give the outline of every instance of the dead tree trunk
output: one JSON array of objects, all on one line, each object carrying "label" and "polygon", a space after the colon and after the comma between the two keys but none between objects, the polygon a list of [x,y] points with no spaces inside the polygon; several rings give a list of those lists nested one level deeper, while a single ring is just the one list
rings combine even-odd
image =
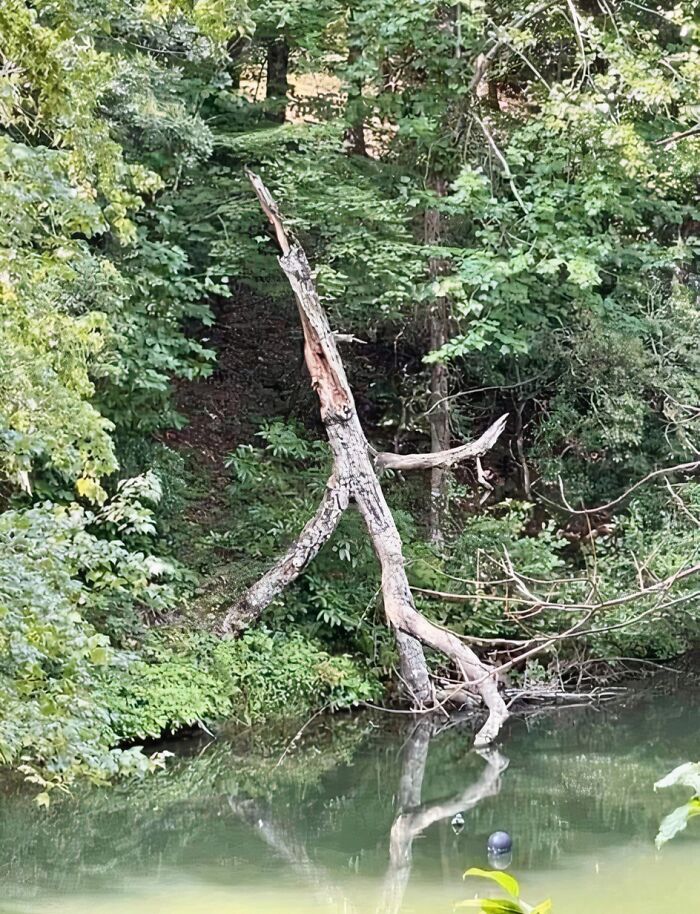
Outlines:
[{"label": "dead tree trunk", "polygon": [[[311,270],[303,249],[288,233],[273,198],[258,176],[250,173],[250,179],[264,211],[273,226],[282,254],[279,260],[296,297],[305,343],[305,361],[320,402],[320,410],[333,456],[333,474],[319,510],[279,562],[229,609],[222,624],[223,633],[234,633],[254,621],[277,594],[299,574],[333,532],[343,510],[353,501],[362,515],[380,563],[385,614],[396,635],[401,675],[417,707],[425,708],[432,702],[433,693],[422,645],[443,653],[452,661],[466,689],[480,695],[489,712],[487,720],[475,738],[477,746],[493,742],[508,716],[494,672],[455,634],[433,624],[416,610],[405,570],[400,536],[382,491],[336,343],[313,283]],[[499,435],[505,422],[502,416],[472,448],[482,455]],[[441,455],[429,454],[434,462],[454,463],[453,451]],[[379,455],[378,462],[388,466],[387,455]],[[412,458],[404,455],[404,468],[410,467]],[[420,455],[414,456],[415,465],[421,466]]]}]

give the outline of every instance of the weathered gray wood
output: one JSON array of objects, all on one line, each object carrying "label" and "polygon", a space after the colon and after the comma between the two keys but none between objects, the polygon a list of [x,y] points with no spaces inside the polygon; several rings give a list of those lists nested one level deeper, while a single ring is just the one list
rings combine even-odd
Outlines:
[{"label": "weathered gray wood", "polygon": [[505,414],[495,422],[475,441],[447,450],[425,454],[396,454],[388,452],[379,453],[375,458],[375,464],[378,469],[392,469],[404,471],[431,469],[436,466],[449,467],[470,458],[481,457],[491,449],[503,431],[509,415]]},{"label": "weathered gray wood", "polygon": [[314,517],[309,520],[298,537],[288,548],[283,557],[244,594],[235,606],[235,611],[229,611],[222,624],[223,634],[230,634],[241,631],[257,620],[262,612],[283,589],[297,578],[332,534],[349,502],[347,490],[336,485],[333,476],[329,481],[320,505]]},{"label": "weathered gray wood", "polygon": [[[495,739],[508,714],[492,670],[454,634],[431,623],[415,607],[406,574],[400,536],[378,480],[368,443],[358,417],[353,397],[329,322],[316,292],[309,263],[301,246],[289,236],[273,199],[259,177],[249,173],[249,177],[264,210],[275,230],[282,253],[279,262],[295,294],[305,340],[305,359],[313,387],[319,396],[321,416],[325,426],[334,461],[333,477],[322,506],[281,560],[229,610],[223,623],[224,632],[232,632],[253,621],[286,584],[293,580],[331,534],[344,507],[350,500],[356,504],[364,520],[381,566],[382,588],[385,615],[396,634],[402,676],[416,706],[425,708],[432,702],[433,694],[422,644],[440,651],[453,661],[467,688],[481,696],[489,712],[487,721],[476,736],[475,745],[486,745]],[[485,434],[495,441],[503,427],[500,420]]]},{"label": "weathered gray wood", "polygon": [[[436,361],[431,366],[429,409],[428,414],[431,438],[431,454],[447,452],[451,445],[450,422],[449,382],[447,365],[442,361]],[[449,467],[440,461],[430,466],[430,540],[439,547],[444,541],[443,526],[447,510]],[[449,304],[446,296],[440,295],[432,302],[429,316],[431,352],[436,352],[442,349],[449,339],[448,319],[449,315]],[[441,240],[441,216],[439,208],[431,207],[426,210],[424,217],[424,240],[426,245],[439,248]],[[437,256],[430,256],[428,264],[429,276],[434,283],[445,270],[445,260]],[[443,178],[433,177],[428,182],[439,198],[444,195],[447,185]]]}]

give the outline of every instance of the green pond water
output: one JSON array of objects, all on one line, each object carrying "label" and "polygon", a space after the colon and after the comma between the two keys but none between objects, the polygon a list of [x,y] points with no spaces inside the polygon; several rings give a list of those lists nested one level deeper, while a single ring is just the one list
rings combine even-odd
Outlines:
[{"label": "green pond water", "polygon": [[[358,716],[316,721],[283,757],[291,734],[255,733],[175,744],[169,772],[134,784],[79,791],[72,800],[39,811],[20,786],[7,784],[0,798],[0,911],[91,914],[230,914],[365,912],[452,912],[457,903],[489,885],[461,879],[468,866],[488,867],[486,839],[495,829],[507,829],[516,841],[510,871],[520,879],[524,899],[534,903],[551,896],[555,914],[698,914],[700,910],[700,819],[659,852],[653,841],[661,817],[689,798],[683,789],[653,792],[653,782],[681,762],[700,758],[700,695],[680,693],[638,694],[603,710],[575,709],[512,722],[498,751],[480,755],[471,750],[467,724],[432,734],[429,726],[399,715]],[[464,829],[457,835],[451,822],[458,811],[464,816]]]}]

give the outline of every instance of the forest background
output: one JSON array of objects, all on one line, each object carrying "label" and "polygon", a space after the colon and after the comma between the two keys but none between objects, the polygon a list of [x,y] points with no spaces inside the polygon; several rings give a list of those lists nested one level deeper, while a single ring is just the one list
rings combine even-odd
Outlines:
[{"label": "forest background", "polygon": [[[332,327],[352,340],[339,342],[368,439],[381,451],[438,451],[475,438],[506,412],[506,429],[488,455],[433,474],[384,473],[384,485],[401,535],[415,601],[426,617],[465,637],[521,690],[591,690],[623,672],[673,661],[697,645],[700,608],[694,580],[700,547],[700,487],[697,482],[700,338],[697,319],[700,135],[700,21],[692,3],[568,0],[530,4],[417,0],[250,0],[6,0],[0,7],[0,637],[0,757],[40,784],[41,803],[81,774],[98,781],[163,763],[139,747],[164,733],[233,717],[243,723],[397,699],[396,648],[383,616],[374,555],[356,514],[346,514],[330,544],[254,626],[232,640],[218,635],[224,613],[305,525],[325,489],[330,457],[304,367],[299,318],[245,168],[260,172],[309,256]],[[428,654],[435,680],[451,677],[444,657]]]}]

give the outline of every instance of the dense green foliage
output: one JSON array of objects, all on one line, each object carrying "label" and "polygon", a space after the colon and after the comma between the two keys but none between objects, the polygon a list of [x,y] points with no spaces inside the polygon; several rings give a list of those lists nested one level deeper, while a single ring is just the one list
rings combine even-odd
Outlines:
[{"label": "dense green foliage", "polygon": [[[559,3],[536,5],[361,0],[353,4],[288,0],[7,0],[0,9],[0,598],[0,754],[5,762],[27,761],[50,786],[87,770],[97,779],[159,763],[120,745],[225,716],[247,721],[376,698],[395,661],[378,600],[374,557],[352,513],[297,585],[271,608],[265,629],[222,644],[210,633],[196,593],[226,564],[224,603],[251,581],[307,521],[327,478],[328,453],[304,407],[282,420],[276,398],[237,406],[245,415],[231,453],[215,455],[231,486],[216,502],[217,524],[192,508],[211,481],[190,451],[171,451],[166,436],[187,423],[173,396],[174,385],[196,387],[214,371],[217,336],[231,311],[243,316],[253,301],[278,310],[289,296],[243,168],[261,171],[316,264],[319,289],[337,328],[371,341],[366,354],[347,355],[352,380],[357,379],[370,438],[405,450],[427,447],[430,371],[448,365],[452,437],[470,437],[499,413],[510,412],[508,431],[486,467],[494,490],[485,500],[470,469],[453,475],[444,545],[427,545],[424,483],[391,478],[387,485],[416,589],[476,594],[460,604],[416,592],[422,609],[458,632],[475,637],[522,637],[511,593],[486,583],[501,576],[504,551],[520,574],[561,601],[606,601],[670,577],[699,558],[700,490],[696,483],[655,481],[612,510],[578,519],[565,505],[607,502],[654,468],[694,460],[700,386],[697,293],[700,60],[693,4]],[[564,641],[513,674],[546,681],[579,661],[618,658],[671,659],[697,642],[700,617],[691,578],[672,591],[684,601],[655,613],[654,595],[611,608],[574,645]],[[554,611],[527,622],[528,636],[566,629],[569,616]],[[446,308],[446,343],[432,352],[429,326],[438,306]],[[262,371],[280,341],[258,338],[259,351],[239,356]]]}]

